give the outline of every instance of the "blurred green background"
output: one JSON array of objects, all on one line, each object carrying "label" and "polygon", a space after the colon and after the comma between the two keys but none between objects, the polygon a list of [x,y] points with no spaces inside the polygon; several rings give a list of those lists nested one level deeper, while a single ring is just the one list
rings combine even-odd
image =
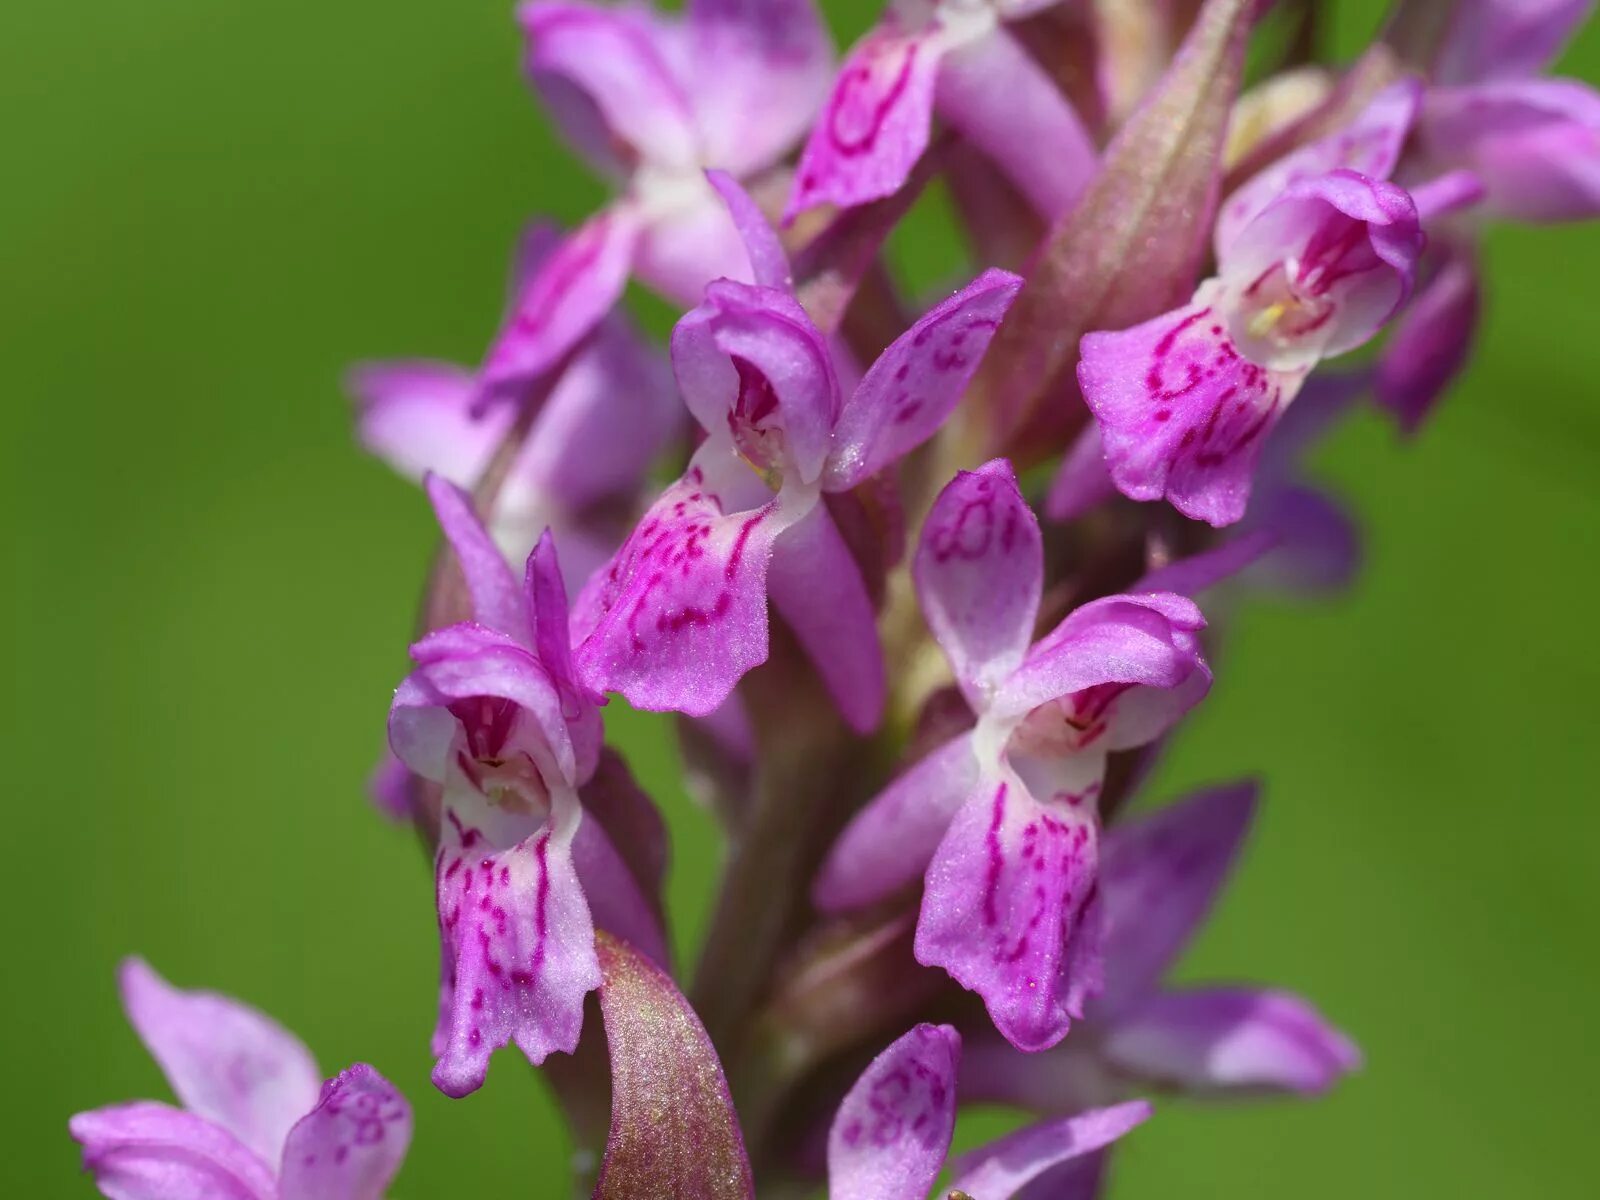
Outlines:
[{"label": "blurred green background", "polygon": [[[396,1193],[410,1196],[555,1195],[567,1152],[551,1103],[509,1055],[471,1101],[447,1102],[426,1083],[436,955],[427,871],[410,834],[384,826],[362,800],[433,534],[419,494],[353,450],[337,376],[351,358],[412,353],[474,361],[497,317],[508,246],[531,212],[579,218],[601,193],[556,144],[522,86],[509,0],[105,0],[95,5],[7,3],[0,17],[0,289],[8,529],[10,845],[3,881],[9,961],[0,1017],[6,1040],[0,1194],[87,1197],[64,1122],[71,1111],[165,1090],[117,1008],[112,968],[136,950],[176,981],[248,997],[302,1034],[328,1071],[365,1058],[399,1083],[417,1107],[417,1137]],[[1371,561],[1354,595],[1321,607],[1257,603],[1240,619],[1215,690],[1165,770],[1158,791],[1260,771],[1269,801],[1243,871],[1185,970],[1196,977],[1271,980],[1310,994],[1365,1047],[1367,1068],[1326,1102],[1222,1110],[1171,1106],[1120,1155],[1119,1197],[1590,1195],[1597,810],[1595,709],[1600,661],[1588,620],[1600,506],[1594,291],[1600,231],[1497,231],[1489,242],[1492,311],[1475,370],[1421,442],[1403,446],[1378,419],[1362,418],[1322,458],[1368,521]],[[717,853],[710,823],[678,794],[662,723],[626,717],[613,726],[666,807],[678,837],[673,899],[692,937]],[[1590,29],[1567,59],[1568,73],[1600,76],[1600,30]],[[1373,23],[1373,4],[1343,6],[1346,41]],[[852,35],[875,6],[832,5]]]}]

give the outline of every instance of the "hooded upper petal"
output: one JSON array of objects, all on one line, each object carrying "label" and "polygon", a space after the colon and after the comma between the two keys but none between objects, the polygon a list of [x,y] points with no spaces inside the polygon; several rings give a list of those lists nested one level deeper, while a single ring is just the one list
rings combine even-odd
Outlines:
[{"label": "hooded upper petal", "polygon": [[941,427],[962,396],[1022,282],[1018,276],[992,268],[922,316],[877,359],[846,402],[835,425],[824,483],[829,490],[846,490],[894,462],[927,440]]},{"label": "hooded upper petal", "polygon": [[1042,591],[1044,550],[1037,520],[1021,494],[1010,462],[999,458],[971,472],[962,472],[939,494],[925,521],[913,567],[919,601],[932,633],[949,660],[968,702],[981,711],[1003,680],[1020,665],[1032,641]]},{"label": "hooded upper petal", "polygon": [[444,535],[459,565],[472,601],[473,617],[479,624],[504,634],[524,645],[531,645],[531,633],[523,591],[510,566],[477,515],[472,498],[454,484],[440,477],[430,475],[425,480],[425,487]]},{"label": "hooded upper petal", "polygon": [[172,987],[139,958],[129,958],[120,966],[119,983],[126,1014],[187,1110],[234,1135],[254,1156],[275,1164],[289,1129],[315,1104],[322,1078],[310,1053],[296,1037],[267,1016],[231,998],[207,991],[185,991]]},{"label": "hooded upper petal", "polygon": [[71,1136],[83,1146],[83,1168],[94,1175],[99,1190],[111,1200],[279,1200],[273,1172],[261,1158],[222,1127],[198,1115],[153,1102],[136,1102],[80,1113],[69,1121]]},{"label": "hooded upper petal", "polygon": [[379,1072],[365,1064],[356,1064],[326,1082],[316,1106],[295,1125],[285,1145],[279,1180],[279,1200],[380,1200],[406,1155],[412,1133],[412,1114],[408,1102]]},{"label": "hooded upper petal", "polygon": [[956,1074],[960,1051],[960,1036],[948,1025],[920,1024],[894,1042],[874,1059],[844,1098],[833,1121],[828,1142],[828,1200],[924,1200],[944,1163],[954,1128],[956,1104]]}]

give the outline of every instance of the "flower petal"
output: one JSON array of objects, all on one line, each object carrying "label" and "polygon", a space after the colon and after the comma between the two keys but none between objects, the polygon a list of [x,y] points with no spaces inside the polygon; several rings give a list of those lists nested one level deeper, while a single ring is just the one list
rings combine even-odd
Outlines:
[{"label": "flower petal", "polygon": [[631,268],[639,232],[637,218],[625,208],[615,207],[601,211],[567,237],[523,284],[503,326],[487,353],[479,380],[486,392],[501,391],[547,372],[591,332],[621,296]]},{"label": "flower petal", "polygon": [[129,957],[119,968],[119,984],[127,1017],[159,1065],[184,1108],[224,1129],[266,1162],[276,1162],[289,1129],[315,1102],[321,1078],[312,1056],[300,1040],[269,1017],[229,997],[206,991],[185,991],[172,987],[142,960]]},{"label": "flower petal", "polygon": [[867,906],[913,882],[926,870],[957,811],[975,786],[979,776],[969,733],[963,733],[935,750],[903,772],[857,814],[831,849],[812,888],[813,902],[824,912],[841,912]]},{"label": "flower petal", "polygon": [[792,291],[793,281],[789,261],[776,232],[755,202],[731,175],[721,170],[707,171],[707,179],[723,200],[744,244],[750,263],[753,282],[759,286]]},{"label": "flower petal", "polygon": [[318,1104],[292,1130],[285,1146],[280,1176],[280,1200],[380,1200],[404,1159],[412,1134],[412,1112],[407,1100],[380,1074],[367,1064],[355,1064],[324,1084]]},{"label": "flower petal", "polygon": [[745,284],[752,281],[748,252],[725,207],[704,177],[696,173],[668,182],[669,193],[658,205],[647,192],[637,200],[645,216],[634,254],[633,270],[638,279],[683,309],[699,303],[709,282],[726,278]]},{"label": "flower petal", "polygon": [[606,568],[592,577],[574,608],[575,659],[580,678],[593,690],[618,690],[636,707],[705,716],[723,704],[740,678],[767,657],[766,575],[774,541],[790,519],[770,493],[760,506],[738,507],[749,499],[728,490],[749,484],[732,475],[723,448],[709,442],[693,461],[687,474],[663,493]]},{"label": "flower petal", "polygon": [[547,529],[527,559],[524,586],[528,614],[531,618],[532,643],[539,662],[549,676],[560,697],[567,733],[572,742],[575,761],[572,782],[581,785],[594,773],[603,736],[597,699],[578,683],[572,659],[567,596],[552,534]]},{"label": "flower petal", "polygon": [[812,0],[689,0],[687,7],[689,47],[697,68],[686,82],[695,108],[705,161],[743,177],[774,164],[804,135],[827,93],[833,62],[832,45],[826,25]]},{"label": "flower petal", "polygon": [[553,1051],[572,1053],[581,1031],[584,996],[601,983],[591,915],[574,867],[571,843],[581,817],[575,796],[556,796],[551,822],[508,849],[498,850],[473,821],[481,814],[469,814],[465,820],[450,806],[435,862],[437,902],[441,936],[442,976],[439,1022],[434,1035],[434,1084],[449,1096],[461,1097],[481,1087],[492,1051],[513,1040],[535,1066]]},{"label": "flower petal", "polygon": [[902,28],[890,18],[866,35],[844,58],[832,91],[800,156],[795,184],[785,215],[786,219],[824,202],[850,208],[890,195],[900,188],[928,144],[936,77],[944,46],[935,24],[916,29]]},{"label": "flower petal", "polygon": [[84,1147],[83,1167],[94,1175],[97,1187],[112,1200],[277,1200],[277,1188],[273,1173],[262,1159],[218,1125],[198,1115],[153,1102],[135,1102],[78,1114],[69,1120],[70,1135]]},{"label": "flower petal", "polygon": [[1105,1037],[1104,1053],[1118,1069],[1165,1086],[1176,1086],[1193,1093],[1322,1093],[1359,1064],[1359,1053],[1350,1041],[1302,999],[1287,993],[1217,988],[1155,994],[1119,1016]]},{"label": "flower petal", "polygon": [[859,568],[824,503],[817,503],[806,516],[783,531],[775,543],[767,582],[773,603],[805,649],[848,725],[863,735],[876,727],[882,715],[886,689],[885,668],[876,625],[876,613]]},{"label": "flower petal", "polygon": [[1108,683],[1172,689],[1185,682],[1196,668],[1200,654],[1193,634],[1205,624],[1194,602],[1171,592],[1153,593],[1105,597],[1077,608],[1032,647],[1023,663],[1005,683],[993,706],[995,714],[1016,716],[1025,714],[1043,704]]},{"label": "flower petal", "polygon": [[950,662],[967,701],[981,713],[1002,681],[1021,664],[1032,639],[1042,593],[1043,551],[1038,521],[1020,493],[1010,462],[998,458],[972,472],[961,472],[940,492],[924,524],[913,568],[919,602],[931,631]]},{"label": "flower petal", "polygon": [[1099,975],[1092,951],[1097,935],[1094,899],[1098,832],[1093,812],[1067,804],[1040,804],[1013,774],[1002,779],[982,781],[954,817],[929,868],[913,950],[919,963],[944,968],[958,983],[981,996],[997,1029],[1020,1050],[1044,1050],[1064,1037]]},{"label": "flower petal", "polygon": [[847,490],[901,458],[936,433],[959,401],[1023,281],[1016,275],[992,268],[923,316],[881,354],[846,403],[835,427],[824,485],[829,491]]},{"label": "flower petal", "polygon": [[664,20],[646,11],[569,2],[542,0],[521,5],[517,17],[529,42],[526,64],[530,77],[576,147],[603,166],[616,161],[615,143],[621,142],[631,154],[621,165],[629,168],[639,161],[690,167],[697,157],[697,142],[690,104],[661,41],[670,35]]},{"label": "flower petal", "polygon": [[842,1101],[832,1124],[828,1141],[828,1200],[924,1200],[939,1173],[949,1149],[955,1121],[957,1068],[961,1039],[952,1026],[924,1024],[916,1026],[875,1057]]},{"label": "flower petal", "polygon": [[623,939],[665,969],[670,969],[670,957],[663,928],[656,911],[601,823],[586,813],[573,839],[572,859],[585,896],[589,899],[591,914],[596,926]]},{"label": "flower petal", "polygon": [[1083,338],[1077,375],[1083,395],[1100,426],[1111,476],[1119,490],[1135,500],[1167,499],[1183,514],[1219,527],[1234,523],[1244,515],[1253,471],[1268,432],[1298,388],[1305,372],[1270,372],[1242,358],[1216,312],[1203,305],[1191,305],[1120,332],[1089,333]]},{"label": "flower petal", "polygon": [[952,1188],[986,1200],[1007,1200],[1046,1170],[1105,1148],[1148,1118],[1152,1110],[1147,1102],[1134,1101],[1057,1120],[1038,1123],[954,1160],[951,1164]]},{"label": "flower petal", "polygon": [[477,515],[472,498],[454,484],[439,476],[428,475],[424,485],[442,530],[455,556],[472,599],[474,619],[483,626],[503,633],[525,645],[531,645],[531,632],[523,593],[510,566]]},{"label": "flower petal", "polygon": [[364,363],[349,371],[346,386],[357,402],[357,434],[362,446],[405,477],[420,481],[430,471],[462,486],[471,486],[487,464],[515,415],[507,406],[500,406],[475,418],[471,412],[479,390],[473,373],[451,364],[422,360]]},{"label": "flower petal", "polygon": [[1154,990],[1203,922],[1232,871],[1240,848],[1254,816],[1259,788],[1251,781],[1201,791],[1136,821],[1116,825],[1103,840],[1100,875],[1105,917],[1105,989],[1095,1009],[1096,1016],[1134,1002]]},{"label": "flower petal", "polygon": [[1220,207],[1214,233],[1214,252],[1220,260],[1246,226],[1292,185],[1343,168],[1377,180],[1387,179],[1394,169],[1416,119],[1424,90],[1420,80],[1407,78],[1380,91],[1348,125],[1277,160],[1235,190]]},{"label": "flower petal", "polygon": [[1463,0],[1455,5],[1447,35],[1435,61],[1433,75],[1438,82],[1448,84],[1523,78],[1539,74],[1548,66],[1567,39],[1593,10],[1595,0]]},{"label": "flower petal", "polygon": [[1107,467],[1103,437],[1098,426],[1092,422],[1085,426],[1071,444],[1052,483],[1044,505],[1045,514],[1057,521],[1070,521],[1082,516],[1114,496],[1117,491]]}]

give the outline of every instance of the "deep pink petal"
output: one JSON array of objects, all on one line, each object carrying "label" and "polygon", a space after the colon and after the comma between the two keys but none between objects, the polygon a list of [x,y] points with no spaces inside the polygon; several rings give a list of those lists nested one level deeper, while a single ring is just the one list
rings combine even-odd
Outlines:
[{"label": "deep pink petal", "polygon": [[831,93],[801,155],[786,218],[824,202],[850,208],[891,194],[899,189],[929,142],[936,76],[944,48],[935,25],[911,30],[893,23],[892,18],[870,32],[846,55]]},{"label": "deep pink petal", "polygon": [[1405,433],[1416,432],[1466,364],[1472,350],[1480,316],[1480,293],[1477,263],[1470,251],[1447,249],[1433,271],[1396,322],[1393,332],[1380,354],[1373,384],[1377,401],[1393,413]]},{"label": "deep pink petal", "polygon": [[430,471],[464,487],[474,484],[512,421],[514,413],[503,405],[476,417],[471,413],[479,390],[473,373],[450,364],[422,360],[364,363],[350,370],[345,384],[357,403],[357,435],[363,447],[409,479],[419,480]]},{"label": "deep pink petal", "polygon": [[531,645],[531,632],[523,592],[510,565],[480,520],[471,497],[456,485],[441,477],[430,475],[425,480],[425,487],[439,523],[460,567],[472,600],[474,618],[479,624],[503,633],[525,645]]},{"label": "deep pink petal", "polygon": [[776,540],[768,574],[768,586],[772,601],[811,659],[848,725],[859,733],[869,733],[881,719],[886,691],[885,667],[876,625],[876,612],[861,573],[825,504],[818,502],[802,520],[784,530]]},{"label": "deep pink petal", "polygon": [[1039,1051],[1058,1043],[1066,1034],[1098,976],[1098,963],[1078,952],[1096,941],[1094,900],[1098,831],[1090,805],[1043,804],[1033,798],[1013,774],[998,780],[983,780],[955,815],[929,869],[913,950],[919,963],[944,968],[959,984],[980,994],[998,1030],[1020,1050]]},{"label": "deep pink petal", "polygon": [[598,325],[622,294],[633,260],[639,229],[635,216],[625,208],[615,207],[600,212],[566,238],[523,286],[487,355],[479,379],[486,390],[504,389],[543,374],[554,366]]},{"label": "deep pink petal", "polygon": [[824,486],[833,491],[846,490],[901,458],[936,433],[959,401],[1023,281],[1007,271],[991,269],[924,315],[882,353],[846,402],[835,429]]},{"label": "deep pink petal", "polygon": [[501,819],[486,803],[464,816],[449,806],[435,865],[442,957],[440,1012],[434,1039],[434,1083],[449,1096],[464,1096],[482,1085],[492,1051],[513,1041],[536,1066],[553,1051],[571,1053],[578,1043],[585,995],[601,983],[591,915],[573,863],[571,843],[580,816],[575,797],[555,798],[556,814],[536,832],[502,850],[499,837],[478,820]]},{"label": "deep pink petal", "polygon": [[1053,219],[1063,214],[1079,199],[1098,166],[1099,156],[1091,136],[1058,85],[1017,40],[1001,27],[951,50],[940,63],[934,101],[939,115],[989,158],[1042,216]]},{"label": "deep pink petal", "polygon": [[1441,163],[1468,167],[1487,189],[1486,208],[1495,215],[1533,222],[1584,220],[1600,214],[1600,94],[1584,82],[1564,79],[1539,79],[1430,90],[1423,109],[1422,132],[1430,157]]},{"label": "deep pink petal", "polygon": [[774,541],[786,522],[778,501],[769,495],[760,506],[737,507],[749,498],[723,500],[727,486],[749,485],[730,473],[738,467],[718,464],[721,478],[707,477],[720,448],[709,443],[684,475],[654,504],[608,566],[591,578],[573,609],[579,678],[594,691],[618,690],[636,707],[704,716],[721,706],[743,674],[767,658],[767,572]]},{"label": "deep pink petal", "polygon": [[547,530],[527,559],[524,585],[535,653],[560,696],[563,718],[573,746],[575,764],[573,783],[582,784],[594,773],[603,736],[596,697],[578,682],[572,659],[567,596],[552,534]]},{"label": "deep pink petal", "polygon": [[380,1200],[403,1161],[412,1136],[412,1112],[407,1100],[380,1074],[367,1064],[355,1064],[324,1084],[318,1104],[293,1128],[285,1145],[281,1169],[279,1200]]},{"label": "deep pink petal", "polygon": [[83,1146],[83,1168],[94,1175],[99,1190],[111,1200],[277,1200],[277,1185],[272,1171],[262,1159],[218,1125],[198,1115],[153,1102],[135,1102],[78,1114],[69,1121],[70,1135]]},{"label": "deep pink petal", "polygon": [[1103,839],[1100,872],[1105,918],[1105,989],[1095,1009],[1096,1019],[1153,991],[1204,921],[1230,875],[1255,811],[1258,789],[1254,782],[1246,782],[1202,791],[1137,820],[1116,825]]},{"label": "deep pink petal", "polygon": [[960,1053],[960,1036],[948,1025],[920,1024],[891,1044],[873,1060],[846,1095],[832,1123],[828,1143],[828,1200],[924,1200],[943,1166],[954,1130],[956,1103],[956,1074]]},{"label": "deep pink petal", "polygon": [[689,100],[659,40],[668,35],[661,19],[640,10],[549,0],[522,4],[517,15],[529,43],[525,66],[574,145],[602,165],[615,160],[615,143],[621,142],[630,153],[624,167],[640,161],[690,167],[697,157],[697,138]]},{"label": "deep pink petal", "polygon": [[1295,183],[1340,169],[1351,170],[1374,179],[1387,179],[1394,169],[1416,119],[1424,88],[1419,80],[1408,78],[1399,81],[1382,90],[1354,120],[1343,128],[1279,159],[1235,190],[1220,207],[1214,233],[1214,252],[1220,260],[1252,219]]},{"label": "deep pink petal", "polygon": [[1359,1065],[1360,1057],[1354,1045],[1302,999],[1287,993],[1217,988],[1156,994],[1118,1017],[1104,1039],[1104,1053],[1118,1070],[1166,1086],[1201,1094],[1290,1092],[1305,1094],[1322,1093]]},{"label": "deep pink petal", "polygon": [[707,179],[721,197],[742,240],[749,258],[753,282],[760,286],[783,290],[792,290],[792,273],[787,256],[775,231],[755,202],[733,177],[723,170],[707,171]]},{"label": "deep pink petal", "polygon": [[689,49],[697,68],[685,82],[695,108],[705,162],[743,177],[767,167],[781,158],[806,132],[826,95],[833,65],[832,43],[826,25],[812,0],[689,0],[687,7]]},{"label": "deep pink petal", "polygon": [[271,1018],[229,997],[206,991],[185,991],[172,987],[139,958],[128,958],[119,969],[119,983],[126,1014],[186,1109],[226,1130],[266,1162],[276,1162],[290,1127],[314,1105],[322,1079],[311,1054],[301,1042]]},{"label": "deep pink petal", "polygon": [[869,905],[905,887],[924,873],[961,804],[977,784],[978,772],[969,734],[963,733],[924,757],[895,779],[857,814],[833,846],[812,888],[813,902],[824,912],[842,912]]},{"label": "deep pink petal", "polygon": [[952,1188],[986,1200],[1010,1200],[1019,1190],[1048,1170],[1105,1148],[1148,1118],[1152,1110],[1147,1102],[1134,1101],[1027,1127],[1007,1137],[959,1157],[951,1163]]},{"label": "deep pink petal", "polygon": [[679,321],[672,335],[672,364],[687,406],[708,433],[731,436],[740,455],[760,470],[796,475],[803,483],[815,482],[823,468],[840,405],[839,386],[826,341],[794,298],[785,291],[722,280],[706,288],[706,301]]},{"label": "deep pink petal", "polygon": [[997,459],[971,472],[962,472],[939,494],[924,524],[913,568],[919,601],[930,629],[945,654],[969,703],[980,713],[1002,681],[1021,664],[1032,639],[1042,592],[1043,552],[1038,522],[1018,489],[1015,473],[1007,460]]},{"label": "deep pink petal", "polygon": [[1489,80],[1527,78],[1546,69],[1567,39],[1592,12],[1595,0],[1459,0],[1452,13],[1448,32],[1434,64],[1433,77],[1442,84],[1472,83]]},{"label": "deep pink petal", "polygon": [[1116,333],[1091,333],[1082,338],[1078,380],[1086,401],[1099,423],[1112,479],[1123,493],[1137,500],[1167,499],[1187,516],[1219,526],[1235,523],[1245,514],[1253,471],[1268,432],[1301,383],[1304,372],[1270,372],[1242,358],[1215,310],[1196,304]]}]

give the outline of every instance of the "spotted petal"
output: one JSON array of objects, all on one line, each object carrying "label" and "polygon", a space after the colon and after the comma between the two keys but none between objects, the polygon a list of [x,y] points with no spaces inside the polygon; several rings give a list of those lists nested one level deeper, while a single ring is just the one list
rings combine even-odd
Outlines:
[{"label": "spotted petal", "polygon": [[356,1064],[325,1083],[316,1106],[292,1129],[285,1147],[280,1175],[279,1200],[380,1200],[404,1159],[413,1131],[410,1105],[384,1077],[367,1064]]},{"label": "spotted petal", "polygon": [[844,1098],[833,1121],[828,1142],[828,1200],[924,1200],[944,1163],[954,1129],[956,1101],[956,1073],[960,1050],[960,1036],[949,1025],[920,1024],[894,1042],[872,1061]]}]

